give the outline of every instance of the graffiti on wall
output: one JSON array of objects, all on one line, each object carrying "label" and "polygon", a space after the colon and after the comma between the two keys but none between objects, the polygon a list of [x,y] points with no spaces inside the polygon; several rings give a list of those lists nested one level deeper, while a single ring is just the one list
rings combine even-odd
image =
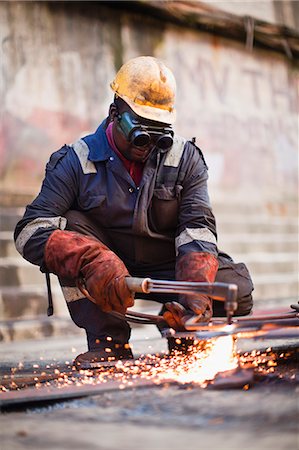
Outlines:
[{"label": "graffiti on wall", "polygon": [[205,38],[201,43],[200,53],[196,39],[192,39],[188,47],[188,56],[179,46],[173,50],[172,57],[176,67],[179,86],[178,102],[179,116],[182,111],[184,123],[179,118],[177,126],[180,132],[190,137],[196,136],[198,144],[204,152],[210,168],[210,183],[216,188],[238,189],[269,193],[279,189],[281,193],[287,193],[294,198],[297,187],[298,109],[298,95],[297,91],[298,73],[290,67],[284,58],[274,54],[263,52],[255,54],[246,53],[240,45],[235,44],[230,47],[219,39]]},{"label": "graffiti on wall", "polygon": [[[66,30],[58,40],[51,30],[57,23],[58,18],[50,14],[45,4],[35,4],[29,9],[23,4],[15,9],[11,8],[9,20],[3,21],[0,34],[1,52],[0,92],[1,103],[0,108],[1,117],[0,132],[0,185],[4,190],[15,191],[21,184],[23,192],[36,192],[43,177],[45,164],[51,153],[66,143],[71,143],[83,135],[94,131],[100,121],[104,119],[112,94],[102,88],[108,84],[114,72],[113,56],[105,43],[98,45],[96,39],[91,41],[89,53],[85,51],[86,28],[90,24],[83,24],[76,37],[81,34],[82,40],[78,39],[79,45],[74,47],[74,37],[72,32]],[[9,6],[1,4],[2,21]],[[99,20],[96,28],[101,36],[102,31],[101,24]],[[46,25],[43,29],[38,26],[42,17]],[[19,20],[20,25],[16,30],[13,23]]]}]

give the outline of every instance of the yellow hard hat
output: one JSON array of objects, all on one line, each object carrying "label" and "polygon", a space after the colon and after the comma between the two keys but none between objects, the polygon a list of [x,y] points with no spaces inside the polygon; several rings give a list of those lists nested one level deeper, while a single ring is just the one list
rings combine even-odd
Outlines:
[{"label": "yellow hard hat", "polygon": [[141,56],[132,59],[127,62],[120,68],[110,86],[115,93],[124,100],[137,115],[151,120],[170,124],[174,123],[176,114],[174,107],[176,88],[176,82],[173,74],[169,68],[167,68],[163,62],[151,56]]}]

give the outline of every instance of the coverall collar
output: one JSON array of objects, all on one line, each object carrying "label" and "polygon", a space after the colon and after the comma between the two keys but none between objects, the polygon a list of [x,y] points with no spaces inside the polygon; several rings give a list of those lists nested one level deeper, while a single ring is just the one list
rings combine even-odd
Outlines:
[{"label": "coverall collar", "polygon": [[93,162],[97,162],[104,161],[108,160],[114,153],[109,145],[106,134],[105,130],[106,128],[105,124],[107,119],[104,119],[102,123],[99,126],[94,134],[84,137],[83,139],[89,147],[89,154],[88,159]]}]

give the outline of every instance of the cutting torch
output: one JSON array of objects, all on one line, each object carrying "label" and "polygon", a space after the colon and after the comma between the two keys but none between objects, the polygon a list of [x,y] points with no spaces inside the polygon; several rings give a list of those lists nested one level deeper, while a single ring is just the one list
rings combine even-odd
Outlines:
[{"label": "cutting torch", "polygon": [[[226,313],[226,319],[214,317],[210,322],[202,322],[201,316],[194,315],[186,318],[185,325],[186,332],[176,332],[171,329],[165,329],[162,333],[164,337],[193,337],[202,340],[216,337],[232,335],[240,337],[258,338],[280,338],[299,337],[299,304],[291,305],[292,311],[277,315],[268,315],[232,318],[238,306],[237,299],[238,287],[234,284],[217,282],[211,283],[182,281],[158,280],[147,278],[126,277],[126,282],[129,289],[134,293],[142,293],[147,294],[154,293],[196,295],[202,294],[207,295],[212,299],[224,302],[224,306]],[[143,313],[127,310],[126,315],[113,311],[108,313],[115,317],[125,321],[142,324],[158,324],[165,321],[163,316]],[[84,295],[91,300],[93,300],[86,289],[82,280],[78,285]]]}]

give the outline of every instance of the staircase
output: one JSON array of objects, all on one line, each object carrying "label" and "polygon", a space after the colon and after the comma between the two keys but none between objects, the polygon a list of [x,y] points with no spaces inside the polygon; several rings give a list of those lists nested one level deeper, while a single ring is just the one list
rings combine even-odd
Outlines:
[{"label": "staircase", "polygon": [[24,339],[39,339],[47,336],[84,334],[82,330],[75,326],[69,317],[67,308],[58,282],[55,276],[51,275],[51,280],[54,310],[54,316],[47,317],[48,298],[45,275],[40,272],[38,267],[31,264],[21,257],[15,248],[13,238],[13,231],[17,222],[22,216],[25,208],[15,208],[5,207],[1,209],[0,222],[0,340],[5,341]]},{"label": "staircase", "polygon": [[219,248],[229,254],[237,262],[245,262],[251,274],[255,288],[254,293],[254,304],[257,309],[272,307],[288,306],[291,302],[298,302],[298,277],[299,269],[298,258],[298,220],[296,204],[289,206],[288,210],[278,208],[272,209],[235,205],[231,212],[217,204],[214,208],[217,223]]},{"label": "staircase", "polygon": [[[284,214],[270,213],[266,210],[237,205],[227,208],[218,203],[214,207],[214,211],[217,218],[219,241],[219,248],[232,256],[236,262],[244,262],[248,267],[252,276],[255,287],[254,296],[256,309],[261,309],[285,307],[298,300],[298,222],[295,207]],[[15,225],[23,214],[24,208],[1,207],[0,225],[0,340],[7,341],[22,339],[38,339],[46,336],[84,334],[82,330],[76,327],[70,319],[61,290],[55,276],[51,276],[54,307],[54,316],[49,318],[46,314],[48,303],[45,276],[41,274],[38,267],[32,265],[23,259],[16,251],[13,240],[13,232]],[[149,308],[142,301],[138,308]]]}]

